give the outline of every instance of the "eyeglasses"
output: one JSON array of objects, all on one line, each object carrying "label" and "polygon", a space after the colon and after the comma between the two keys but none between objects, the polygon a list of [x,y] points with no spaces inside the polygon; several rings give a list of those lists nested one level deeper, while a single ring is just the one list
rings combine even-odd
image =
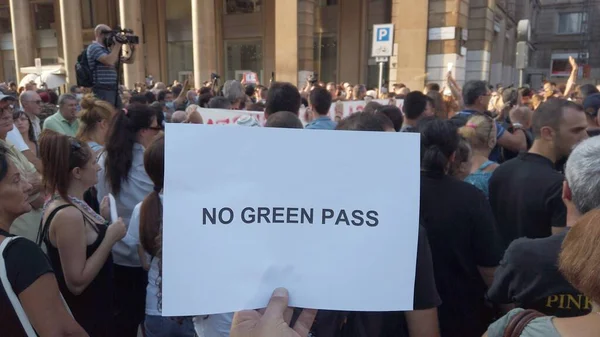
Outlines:
[{"label": "eyeglasses", "polygon": [[38,105],[41,105],[42,103],[42,101],[40,100],[36,100],[34,101],[25,101],[27,102],[34,103]]}]

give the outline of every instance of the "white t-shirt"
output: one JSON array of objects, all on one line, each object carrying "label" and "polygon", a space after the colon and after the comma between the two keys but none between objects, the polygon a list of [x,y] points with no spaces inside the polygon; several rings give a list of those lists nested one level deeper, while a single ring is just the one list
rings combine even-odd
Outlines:
[{"label": "white t-shirt", "polygon": [[[194,326],[198,336],[207,337],[229,337],[229,333],[233,317],[233,313],[220,314],[205,316],[196,316],[194,319]],[[151,261],[148,273],[148,283],[146,291],[145,314],[152,316],[162,316],[162,312],[158,305],[160,287],[159,282],[159,259],[146,253],[146,257],[147,261]],[[125,239],[130,245],[134,245],[137,247],[140,243],[139,234],[141,202],[134,207],[131,217],[127,233]],[[164,197],[160,193],[161,202]]]},{"label": "white t-shirt", "polygon": [[[146,308],[145,313],[148,315],[161,316],[161,310],[159,310],[158,303],[159,283],[158,284],[159,271],[158,258],[154,258],[145,253],[147,261],[150,261],[150,269],[148,273],[148,283],[146,291]],[[140,223],[140,216],[141,202],[134,207],[131,216],[127,233],[123,241],[126,241],[129,245],[137,248],[140,243],[139,231]]]},{"label": "white t-shirt", "polygon": [[8,132],[6,140],[10,143],[15,146],[16,149],[21,152],[28,150],[29,150],[29,148],[16,126],[14,126],[12,130]]}]

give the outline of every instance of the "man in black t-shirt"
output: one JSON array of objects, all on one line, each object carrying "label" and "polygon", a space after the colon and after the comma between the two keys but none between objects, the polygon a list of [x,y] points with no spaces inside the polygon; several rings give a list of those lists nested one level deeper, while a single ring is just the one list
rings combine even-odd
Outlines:
[{"label": "man in black t-shirt", "polygon": [[485,300],[485,295],[492,282],[494,272],[502,257],[504,247],[495,227],[494,217],[486,197],[481,191],[474,186],[447,175],[441,175],[428,172],[421,172],[420,214],[421,223],[427,232],[432,254],[436,286],[443,303],[438,309],[441,336],[480,337],[487,329],[488,325],[494,321],[494,312]]},{"label": "man in black t-shirt", "polygon": [[[580,316],[591,312],[591,303],[589,299],[571,286],[560,273],[557,266],[562,243],[567,233],[567,231],[547,238],[537,239],[530,239],[522,238],[514,241],[508,248],[502,261],[495,274],[494,282],[488,293],[489,300],[501,304],[514,303],[520,307],[535,309],[549,315],[553,315],[561,317],[570,316]],[[577,146],[569,158],[566,165],[566,181],[563,186],[562,195],[567,212],[566,219],[568,227],[573,226],[582,215],[600,206],[600,138],[595,137],[585,141]]]},{"label": "man in black t-shirt", "polygon": [[550,99],[534,112],[532,120],[532,129],[535,139],[529,152],[521,154],[516,158],[504,163],[495,170],[489,182],[489,200],[495,215],[499,232],[503,238],[506,247],[514,240],[521,237],[542,238],[564,231],[566,211],[561,198],[563,175],[556,171],[554,166],[557,161],[568,156],[574,146],[588,137],[586,132],[587,123],[583,108],[578,104],[562,99]]}]

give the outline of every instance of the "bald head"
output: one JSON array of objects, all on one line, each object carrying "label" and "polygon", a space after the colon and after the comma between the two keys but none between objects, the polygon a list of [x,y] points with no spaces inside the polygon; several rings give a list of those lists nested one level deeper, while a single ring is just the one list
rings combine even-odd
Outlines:
[{"label": "bald head", "polygon": [[185,111],[177,111],[175,112],[174,112],[171,118],[171,122],[174,123],[182,123],[187,119],[187,115]]},{"label": "bald head", "polygon": [[103,32],[108,30],[108,31],[112,30],[110,27],[104,24],[101,24],[97,25],[94,31],[96,39],[97,39],[103,35]]},{"label": "bald head", "polygon": [[39,94],[35,91],[28,90],[30,91],[26,91],[22,92],[19,98],[19,99],[22,105],[24,101],[38,100],[40,98]]}]

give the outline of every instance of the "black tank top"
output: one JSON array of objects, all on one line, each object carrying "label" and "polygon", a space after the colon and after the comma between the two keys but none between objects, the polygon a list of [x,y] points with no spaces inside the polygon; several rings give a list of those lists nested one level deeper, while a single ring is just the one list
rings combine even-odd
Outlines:
[{"label": "black tank top", "polygon": [[[113,313],[113,264],[112,255],[109,255],[102,268],[94,279],[80,295],[75,295],[71,293],[67,287],[62,266],[58,249],[51,244],[49,237],[49,227],[57,212],[67,207],[76,207],[73,205],[67,204],[59,206],[51,212],[43,226],[42,238],[47,248],[48,255],[55,273],[59,288],[67,303],[75,319],[86,331],[92,337],[113,336],[110,329]],[[98,235],[97,239],[92,244],[87,246],[86,257],[87,259],[97,250],[105,236],[107,228],[107,225],[98,225],[83,212],[81,212],[85,223],[89,224],[96,231]]]}]

